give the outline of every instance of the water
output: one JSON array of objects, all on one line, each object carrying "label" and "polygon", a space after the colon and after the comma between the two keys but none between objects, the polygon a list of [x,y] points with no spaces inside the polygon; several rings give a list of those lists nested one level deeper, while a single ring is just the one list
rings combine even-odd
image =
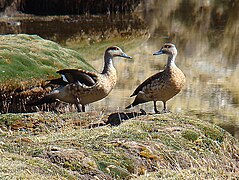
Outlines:
[{"label": "water", "polygon": [[[152,56],[154,52],[160,49],[164,42],[172,42],[177,45],[178,53],[176,61],[177,66],[185,73],[187,81],[185,86],[181,93],[172,99],[168,101],[168,108],[173,112],[192,114],[216,123],[223,127],[239,138],[239,87],[238,83],[239,75],[239,53],[238,49],[239,41],[239,5],[234,1],[227,2],[211,1],[207,0],[190,3],[186,1],[152,1],[138,9],[138,13],[132,17],[126,15],[85,17],[77,16],[72,17],[68,16],[59,17],[35,18],[22,17],[18,20],[10,18],[2,18],[0,22],[0,33],[21,33],[38,34],[43,37],[49,39],[59,42],[64,46],[75,49],[82,52],[84,58],[96,67],[100,72],[102,68],[102,60],[104,49],[111,44],[117,44],[123,47],[128,55],[133,56],[134,61],[130,61],[122,59],[115,59],[115,64],[118,74],[118,84],[108,97],[89,106],[87,110],[124,111],[125,107],[134,100],[129,97],[136,87],[148,77],[163,69],[166,63],[167,56]],[[142,108],[149,112],[153,112],[153,103],[150,102],[131,109],[137,111]],[[144,35],[146,30],[150,35],[148,39]],[[162,104],[158,101],[158,109],[162,109]],[[15,24],[10,22],[21,22]],[[118,36],[123,33],[120,39]]]}]

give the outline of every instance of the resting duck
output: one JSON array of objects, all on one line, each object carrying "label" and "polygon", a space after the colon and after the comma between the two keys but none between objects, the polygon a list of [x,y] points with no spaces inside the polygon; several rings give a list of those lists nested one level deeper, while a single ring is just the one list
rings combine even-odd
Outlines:
[{"label": "resting duck", "polygon": [[167,101],[179,93],[182,89],[185,83],[185,76],[181,70],[176,66],[175,61],[177,54],[177,50],[174,44],[170,43],[165,43],[161,49],[153,54],[154,55],[159,55],[164,54],[168,55],[168,59],[166,67],[163,71],[159,72],[145,80],[142,84],[139,85],[130,97],[135,96],[137,96],[136,97],[132,104],[126,107],[126,109],[130,108],[139,104],[151,101],[153,101],[154,105],[154,109],[155,113],[161,113],[157,110],[156,103],[158,101],[162,101],[164,107],[162,112],[165,113],[170,111],[167,110],[166,103]]},{"label": "resting duck", "polygon": [[[95,102],[104,98],[109,94],[116,84],[117,77],[116,73],[116,69],[114,68],[113,61],[113,57],[117,57],[132,58],[124,53],[118,46],[113,46],[106,49],[104,56],[104,67],[102,73],[92,72],[80,69],[66,69],[57,71],[61,76],[61,78],[51,80],[48,84],[55,84],[60,86],[52,91],[52,92],[48,94],[38,101],[34,103],[29,103],[29,105],[38,105],[46,103],[50,103],[58,101],[62,101],[68,103],[75,104],[77,108],[78,112],[85,111],[85,105]],[[80,109],[80,103],[83,106]]]}]

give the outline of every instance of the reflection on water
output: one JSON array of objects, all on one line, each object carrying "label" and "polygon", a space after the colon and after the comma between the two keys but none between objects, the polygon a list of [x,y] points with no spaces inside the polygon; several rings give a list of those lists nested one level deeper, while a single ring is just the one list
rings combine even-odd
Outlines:
[{"label": "reflection on water", "polygon": [[144,32],[145,27],[144,23],[137,18],[135,18],[131,15],[124,15],[116,14],[118,15],[106,16],[54,16],[40,17],[32,16],[10,17],[0,17],[0,34],[15,34],[19,33],[32,34],[36,34],[40,36],[57,42],[63,44],[70,40],[89,40],[90,45],[91,43],[99,42],[118,35],[123,35],[126,37],[130,36],[138,32]]},{"label": "reflection on water", "polygon": [[[115,59],[115,63],[118,73],[118,83],[116,87],[109,96],[105,99],[90,105],[87,110],[99,110],[116,111],[114,110],[124,111],[124,107],[128,105],[133,99],[129,97],[135,88],[148,77],[157,72],[165,67],[167,56],[153,56],[152,53],[158,50],[164,42],[172,42],[176,44],[178,51],[176,63],[181,70],[185,73],[187,80],[186,84],[182,92],[173,99],[168,101],[168,108],[172,111],[186,113],[190,111],[194,111],[202,113],[212,113],[217,114],[217,118],[211,119],[232,132],[235,136],[239,137],[239,87],[238,83],[239,75],[239,53],[238,49],[239,41],[239,4],[234,1],[212,1],[208,0],[196,1],[183,1],[185,0],[171,1],[165,0],[159,1],[150,0],[143,4],[138,9],[137,15],[141,20],[147,24],[151,36],[147,41],[136,44],[132,42],[129,46],[124,44],[125,51],[134,58],[134,62],[125,60]],[[97,27],[101,27],[102,33],[106,32],[110,36],[113,32],[118,31],[131,32],[130,36],[139,31],[143,31],[145,27],[142,23],[132,23],[133,19],[122,16],[117,28],[112,28],[109,24],[114,24],[115,19],[111,17],[110,20],[99,18],[96,26],[94,21],[84,24],[88,27],[87,36],[94,35],[94,31],[98,31]],[[80,38],[85,35],[79,25],[82,21],[78,19],[76,24],[72,23],[70,27],[66,20],[64,20],[65,24],[58,24],[58,29],[48,21],[47,25],[43,24],[45,31],[51,32],[50,36],[40,33],[43,37],[65,43],[66,41],[70,41],[77,36]],[[90,62],[100,71],[102,66],[102,57],[103,51],[96,53],[94,60]],[[149,102],[133,109],[138,110],[142,108],[149,112],[153,112],[153,103]],[[92,47],[102,46],[106,47],[109,43],[103,43],[109,39],[101,38],[98,44],[90,44],[88,52],[92,52]],[[23,22],[20,26],[26,30],[19,29],[20,32],[26,32],[37,33],[36,29],[25,26]],[[84,58],[88,60],[92,57],[92,53],[84,53]],[[124,36],[126,42],[129,37]],[[162,108],[159,102],[158,109]],[[138,31],[133,31],[135,27]],[[124,45],[119,42],[118,45]],[[119,27],[124,28],[118,30]]]}]

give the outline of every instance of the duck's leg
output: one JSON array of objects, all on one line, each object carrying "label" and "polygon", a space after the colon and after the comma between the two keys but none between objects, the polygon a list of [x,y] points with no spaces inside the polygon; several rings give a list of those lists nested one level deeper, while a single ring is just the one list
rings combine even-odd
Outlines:
[{"label": "duck's leg", "polygon": [[[76,97],[76,101],[75,104],[78,112],[82,112],[82,110],[80,106],[80,101],[78,97]],[[84,111],[83,110],[83,112],[84,112]]]},{"label": "duck's leg", "polygon": [[80,109],[80,104],[76,103],[75,105],[77,109],[77,112],[82,112],[81,107]]},{"label": "duck's leg", "polygon": [[85,112],[85,107],[86,106],[82,105],[82,112]]},{"label": "duck's leg", "polygon": [[164,108],[163,109],[161,113],[172,113],[167,109],[166,105],[166,101],[163,101]]},{"label": "duck's leg", "polygon": [[57,101],[55,107],[55,109],[53,111],[57,113],[58,111],[59,113],[60,108],[59,110],[61,102],[59,101]]},{"label": "duck's leg", "polygon": [[156,105],[156,101],[152,101],[154,102],[154,108],[155,114],[160,114],[160,111],[158,111]]}]

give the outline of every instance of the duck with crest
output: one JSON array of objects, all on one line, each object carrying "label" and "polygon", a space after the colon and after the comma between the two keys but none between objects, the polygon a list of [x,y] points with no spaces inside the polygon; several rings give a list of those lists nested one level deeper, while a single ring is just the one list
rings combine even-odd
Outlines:
[{"label": "duck with crest", "polygon": [[[39,100],[32,103],[28,103],[28,105],[40,105],[46,103],[52,103],[58,101],[62,101],[68,103],[75,104],[77,108],[78,112],[85,111],[85,105],[95,102],[104,98],[109,94],[116,84],[117,77],[115,68],[113,64],[113,58],[116,57],[131,58],[118,47],[117,46],[113,46],[106,49],[104,56],[104,67],[102,73],[93,72],[80,69],[65,69],[57,71],[61,76],[61,78],[51,80],[48,84],[52,84],[59,85],[59,87],[55,89],[51,92]],[[80,104],[82,107],[81,109]]]},{"label": "duck with crest", "polygon": [[162,101],[164,107],[162,113],[163,113],[169,112],[166,105],[166,102],[173,97],[179,93],[182,89],[185,83],[185,76],[181,70],[176,66],[175,61],[177,54],[177,50],[174,44],[170,43],[165,43],[161,49],[153,54],[153,55],[157,55],[166,54],[168,57],[168,59],[166,67],[163,71],[159,72],[145,80],[142,84],[139,85],[130,97],[135,96],[136,96],[133,102],[133,103],[126,107],[126,109],[130,108],[139,104],[144,103],[151,101],[153,101],[154,105],[154,109],[155,113],[161,113],[157,110],[156,103],[158,101]]}]

